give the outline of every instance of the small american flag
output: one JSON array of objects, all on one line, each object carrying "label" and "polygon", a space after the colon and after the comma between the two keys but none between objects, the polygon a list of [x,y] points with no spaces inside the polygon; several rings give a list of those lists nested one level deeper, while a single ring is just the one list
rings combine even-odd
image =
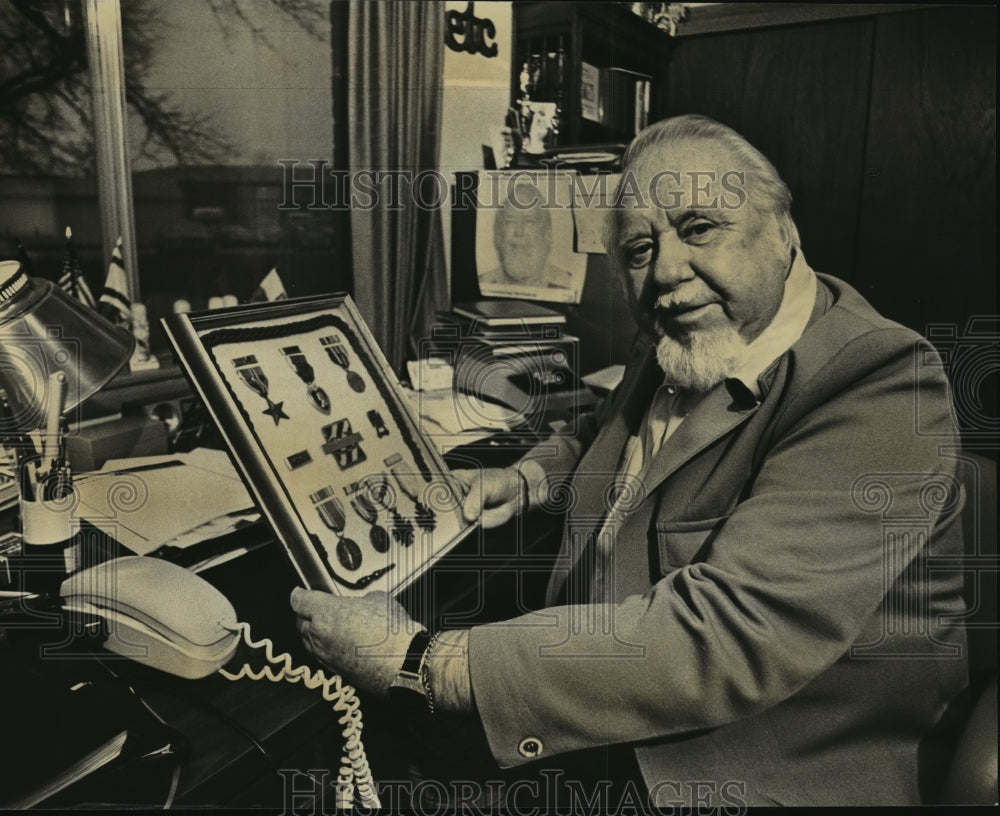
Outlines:
[{"label": "small american flag", "polygon": [[284,286],[276,267],[272,268],[252,293],[249,299],[250,302],[261,302],[281,300],[288,297]]},{"label": "small american flag", "polygon": [[83,270],[75,250],[71,228],[67,226],[65,233],[66,241],[64,252],[63,263],[58,284],[61,289],[85,305],[92,308],[96,307],[95,299],[83,274]]},{"label": "small american flag", "polygon": [[131,302],[122,249],[123,242],[120,236],[112,253],[107,276],[100,298],[99,312],[115,325],[129,327],[131,319]]}]

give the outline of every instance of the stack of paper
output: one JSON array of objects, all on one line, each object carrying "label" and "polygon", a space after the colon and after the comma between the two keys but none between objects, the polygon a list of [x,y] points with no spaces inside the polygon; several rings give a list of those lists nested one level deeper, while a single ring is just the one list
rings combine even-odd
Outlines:
[{"label": "stack of paper", "polygon": [[[79,499],[74,516],[102,529],[135,554],[145,555],[163,545],[188,546],[206,538],[217,536],[259,517],[253,501],[224,451],[199,449],[188,453],[108,461],[101,470],[77,476],[74,483]],[[204,534],[190,536],[196,529]]]}]

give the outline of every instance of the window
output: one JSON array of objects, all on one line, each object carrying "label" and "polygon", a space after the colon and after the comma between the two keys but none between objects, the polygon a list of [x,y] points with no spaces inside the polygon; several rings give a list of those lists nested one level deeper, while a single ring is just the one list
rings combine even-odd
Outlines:
[{"label": "window", "polygon": [[65,3],[47,0],[31,3],[0,0],[0,252],[5,259],[18,256],[18,242],[24,245],[36,274],[57,280],[63,257],[66,227],[72,227],[76,250],[92,287],[103,283],[100,216],[98,211],[91,109],[91,89],[79,0]]},{"label": "window", "polygon": [[[13,44],[0,54],[0,90],[29,70],[60,76],[17,99],[21,118],[0,119],[5,150],[0,157],[0,171],[5,177],[0,194],[0,248],[14,258],[18,238],[36,263],[36,273],[55,279],[61,266],[64,228],[71,225],[77,251],[92,289],[103,287],[113,236],[128,234],[129,211],[134,215],[135,248],[124,256],[137,266],[138,290],[131,295],[148,306],[154,351],[167,349],[158,321],[181,301],[200,311],[228,295],[245,301],[269,271],[276,268],[289,296],[348,290],[350,265],[342,263],[333,211],[282,206],[289,159],[305,177],[314,171],[310,161],[331,161],[333,150],[333,85],[329,0],[173,0],[122,0],[120,16],[95,18],[118,4],[92,0],[0,0],[0,25]],[[116,196],[125,199],[121,213],[99,202],[98,181],[112,173],[95,148],[86,26],[120,26],[127,105],[119,125],[132,176],[117,185]],[[96,47],[92,36],[90,58],[101,63],[117,58],[114,39],[104,30]],[[83,2],[101,11],[84,14]]]}]

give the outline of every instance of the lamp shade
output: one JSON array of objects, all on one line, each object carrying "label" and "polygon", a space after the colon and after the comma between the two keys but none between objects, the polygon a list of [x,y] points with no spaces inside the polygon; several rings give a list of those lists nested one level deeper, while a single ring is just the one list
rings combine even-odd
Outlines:
[{"label": "lamp shade", "polygon": [[49,281],[29,277],[16,261],[0,261],[0,386],[6,393],[7,407],[0,419],[0,434],[40,428],[44,422],[49,395],[50,375],[60,370],[66,377],[65,411],[71,410],[102,388],[129,361],[135,342],[129,330],[116,327],[94,310],[80,303]]}]

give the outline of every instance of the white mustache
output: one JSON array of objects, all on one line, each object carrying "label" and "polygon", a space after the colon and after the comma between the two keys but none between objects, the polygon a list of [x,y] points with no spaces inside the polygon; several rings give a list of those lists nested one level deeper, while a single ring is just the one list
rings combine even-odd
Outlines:
[{"label": "white mustache", "polygon": [[686,295],[680,296],[674,293],[660,294],[656,299],[654,303],[654,308],[670,311],[684,310],[704,305],[712,301],[708,298],[699,298]]}]

